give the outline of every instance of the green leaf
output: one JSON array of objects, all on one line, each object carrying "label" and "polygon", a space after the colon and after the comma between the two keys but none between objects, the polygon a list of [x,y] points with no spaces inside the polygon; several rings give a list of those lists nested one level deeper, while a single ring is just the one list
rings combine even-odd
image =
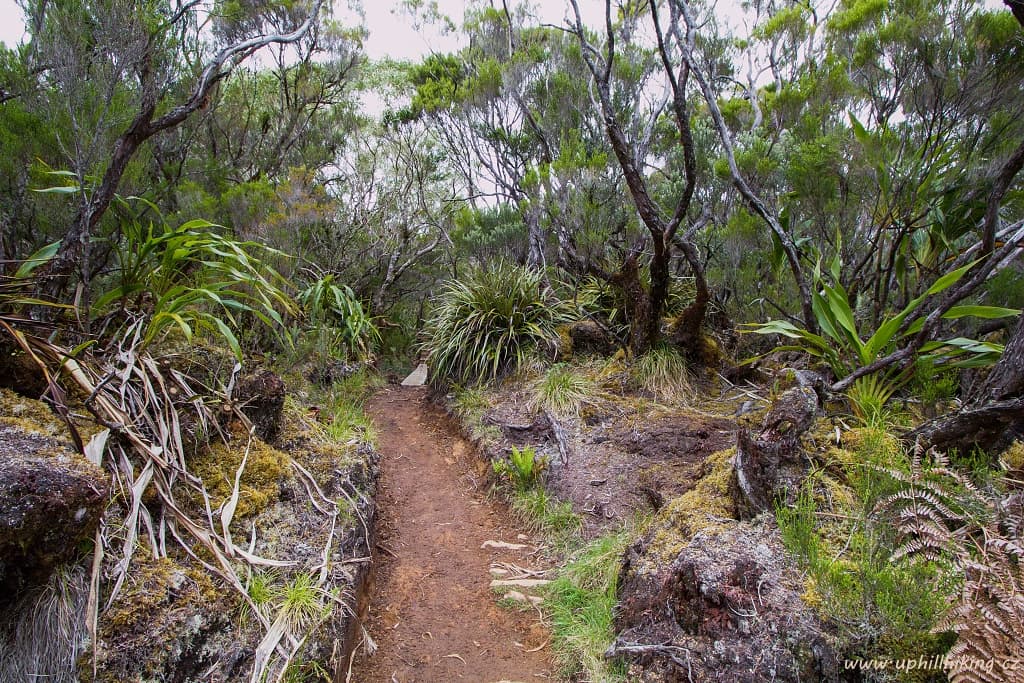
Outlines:
[{"label": "green leaf", "polygon": [[51,260],[55,256],[61,245],[61,241],[59,240],[41,248],[24,261],[15,273],[15,278],[29,278],[35,269]]},{"label": "green leaf", "polygon": [[960,280],[978,261],[975,261],[944,275],[936,280],[933,284],[926,292],[926,296],[936,294],[941,292],[948,288]]},{"label": "green leaf", "polygon": [[31,190],[34,192],[44,194],[60,194],[67,195],[74,194],[80,191],[81,187],[77,185],[70,185],[66,186],[57,186],[46,188]]},{"label": "green leaf", "polygon": [[219,318],[215,316],[210,316],[217,327],[221,335],[224,337],[233,353],[240,362],[244,359],[241,348],[237,338],[229,326]]},{"label": "green leaf", "polygon": [[947,313],[942,316],[945,319],[957,319],[965,317],[975,317],[985,319],[995,319],[1013,317],[1021,313],[1020,309],[1005,308],[1001,307],[982,305],[959,305],[951,308]]}]

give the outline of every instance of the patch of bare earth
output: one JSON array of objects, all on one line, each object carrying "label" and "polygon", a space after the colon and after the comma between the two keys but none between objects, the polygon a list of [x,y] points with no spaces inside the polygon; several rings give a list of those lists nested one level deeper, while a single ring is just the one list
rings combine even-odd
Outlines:
[{"label": "patch of bare earth", "polygon": [[582,417],[559,417],[569,461],[563,463],[554,432],[546,416],[530,408],[528,391],[515,387],[511,390],[494,390],[488,395],[493,404],[483,417],[484,424],[500,428],[501,438],[482,445],[491,457],[500,457],[512,446],[533,446],[549,456],[551,469],[545,483],[546,490],[558,499],[570,501],[583,520],[585,537],[592,538],[640,513],[655,509],[692,488],[695,480],[702,477],[706,456],[735,445],[737,423],[731,418],[702,413],[687,408],[636,403],[635,399],[618,402],[604,400],[587,407]]},{"label": "patch of bare earth", "polygon": [[[379,392],[366,407],[378,427],[382,465],[375,575],[366,627],[378,650],[371,656],[363,646],[357,652],[349,680],[360,683],[384,683],[536,681],[553,678],[547,631],[539,624],[536,613],[509,611],[497,605],[488,570],[497,562],[530,568],[535,548],[511,523],[506,510],[485,498],[480,489],[471,446],[457,436],[457,428],[428,400],[424,388],[392,388]],[[517,549],[483,547],[488,540],[528,546]]]}]

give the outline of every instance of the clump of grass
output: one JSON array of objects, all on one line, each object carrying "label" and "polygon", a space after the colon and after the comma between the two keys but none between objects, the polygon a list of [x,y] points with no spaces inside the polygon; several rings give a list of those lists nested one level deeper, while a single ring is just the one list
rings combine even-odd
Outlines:
[{"label": "clump of grass", "polygon": [[325,599],[324,591],[318,586],[310,574],[298,573],[281,590],[281,609],[290,623],[299,628],[303,628],[319,622],[330,613],[330,605]]},{"label": "clump of grass", "polygon": [[491,404],[486,392],[482,388],[474,387],[456,387],[454,391],[453,405],[455,413],[459,416],[466,426],[471,438],[478,440],[497,440],[500,436],[500,430],[494,425],[484,424],[483,419],[484,415]]},{"label": "clump of grass", "polygon": [[625,680],[625,668],[621,663],[606,661],[604,654],[614,639],[613,615],[622,555],[632,536],[626,529],[596,539],[579,551],[562,570],[557,579],[547,586],[545,593],[545,604],[551,615],[553,647],[564,673],[569,676],[579,675],[580,679],[600,683],[618,683]]},{"label": "clump of grass", "polygon": [[553,413],[558,416],[577,416],[584,404],[592,403],[597,388],[590,379],[563,364],[557,364],[550,368],[541,379],[536,382],[533,387],[534,394],[532,402],[535,406]]},{"label": "clump of grass", "polygon": [[542,271],[502,263],[492,268],[474,270],[461,279],[448,282],[435,299],[433,314],[426,324],[428,339],[426,345],[435,383],[450,381],[465,384],[491,380],[515,371],[535,352],[538,346],[546,344],[557,338],[557,327],[570,318],[571,308],[561,301],[544,285]]},{"label": "clump of grass", "polygon": [[277,595],[277,588],[275,584],[278,576],[272,571],[255,571],[251,575],[246,586],[246,592],[251,602],[242,601],[240,607],[240,622],[244,624],[249,622],[253,616],[253,605],[262,617],[266,617],[271,606]]},{"label": "clump of grass", "polygon": [[371,419],[366,415],[361,405],[349,399],[337,399],[331,407],[332,417],[326,427],[326,434],[331,440],[341,443],[356,443],[360,442],[375,443],[377,436],[376,430]]},{"label": "clump of grass", "polygon": [[672,401],[691,396],[693,392],[689,382],[687,364],[680,352],[670,347],[657,347],[635,360],[632,370],[635,379],[641,389],[662,401]]},{"label": "clump of grass", "polygon": [[551,496],[541,486],[515,493],[511,500],[511,506],[514,513],[529,529],[545,536],[551,544],[560,549],[566,549],[573,543],[582,527],[582,520],[573,510],[570,501],[559,501]]}]

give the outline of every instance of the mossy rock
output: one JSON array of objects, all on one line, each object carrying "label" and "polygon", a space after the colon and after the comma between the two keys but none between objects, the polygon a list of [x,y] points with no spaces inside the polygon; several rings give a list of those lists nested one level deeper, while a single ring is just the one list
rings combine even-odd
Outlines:
[{"label": "mossy rock", "polygon": [[29,587],[42,584],[56,568],[76,557],[84,544],[93,536],[108,499],[108,479],[103,471],[74,450],[62,437],[66,432],[65,426],[40,402],[22,398],[6,391],[0,391],[0,399],[7,414],[0,419],[0,603],[8,601]]},{"label": "mossy rock", "polygon": [[735,447],[716,452],[707,457],[702,465],[704,473],[690,490],[666,504],[651,523],[646,536],[633,550],[634,556],[630,565],[630,571],[639,574],[656,572],[667,563],[672,561],[697,533],[722,530],[736,517],[734,483],[732,471],[732,459],[735,454]]},{"label": "mossy rock", "polygon": [[280,481],[289,473],[290,456],[272,447],[257,437],[250,439],[240,426],[236,425],[227,444],[222,441],[215,442],[188,464],[193,474],[202,479],[210,496],[210,504],[216,510],[232,495],[235,478],[244,457],[245,465],[239,483],[239,498],[234,517],[235,522],[242,522],[256,516],[279,499],[281,490]]},{"label": "mossy rock", "polygon": [[[232,592],[214,582],[206,572],[168,558],[152,559],[141,547],[136,553],[128,579],[101,621],[95,649],[85,653],[78,662],[82,683],[113,683],[123,681],[186,681],[211,680],[203,675],[215,670],[222,676],[238,675],[246,664],[251,668],[252,649],[245,644],[255,635],[240,632],[237,601]],[[94,660],[97,673],[93,677]]]}]

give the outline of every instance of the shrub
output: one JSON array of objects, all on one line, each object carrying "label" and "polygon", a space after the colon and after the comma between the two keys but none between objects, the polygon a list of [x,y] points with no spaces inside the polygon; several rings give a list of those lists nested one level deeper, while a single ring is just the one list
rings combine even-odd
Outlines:
[{"label": "shrub", "polygon": [[97,298],[95,308],[100,311],[113,304],[124,310],[137,310],[145,315],[142,333],[143,345],[151,343],[173,329],[178,329],[189,342],[196,331],[204,330],[222,338],[240,360],[242,353],[236,333],[244,327],[240,317],[249,315],[289,341],[279,311],[292,312],[295,304],[285,291],[289,283],[268,264],[271,256],[284,256],[280,252],[255,242],[241,241],[222,233],[223,228],[204,220],[191,220],[177,227],[169,226],[154,208],[158,220],[147,222],[134,218],[125,221],[122,227],[123,239],[112,244],[116,264],[109,288]]},{"label": "shrub", "polygon": [[570,319],[570,307],[556,298],[544,283],[541,271],[502,263],[490,270],[476,269],[463,278],[447,282],[435,299],[433,314],[425,327],[428,338],[426,344],[434,382],[449,381],[468,383],[497,378],[518,368],[538,347],[555,339],[557,326]]},{"label": "shrub", "polygon": [[596,390],[594,383],[587,378],[563,364],[557,364],[549,369],[541,380],[535,382],[533,402],[535,406],[561,416],[576,416],[584,404],[590,403]]},{"label": "shrub", "polygon": [[321,352],[332,357],[364,359],[370,357],[373,346],[381,341],[380,333],[354,293],[348,286],[337,283],[332,275],[328,274],[315,281],[298,294],[298,301],[302,307]]},{"label": "shrub", "polygon": [[691,391],[688,379],[686,361],[677,349],[665,346],[653,349],[636,360],[633,367],[633,374],[642,389],[660,400],[674,400],[689,395]]},{"label": "shrub", "polygon": [[[811,473],[792,506],[776,505],[776,517],[785,547],[794,554],[808,577],[804,600],[835,624],[843,658],[906,660],[939,656],[949,647],[950,639],[936,629],[956,590],[956,577],[947,560],[939,556],[911,558],[892,553],[898,546],[897,529],[903,516],[900,511],[881,507],[882,501],[901,500],[900,484],[911,464],[897,439],[878,425],[849,431],[844,439],[851,450],[834,451],[845,471],[841,480],[833,479],[831,466]],[[923,669],[902,675],[898,680],[933,681],[935,673]],[[895,680],[883,672],[868,680]]]}]

